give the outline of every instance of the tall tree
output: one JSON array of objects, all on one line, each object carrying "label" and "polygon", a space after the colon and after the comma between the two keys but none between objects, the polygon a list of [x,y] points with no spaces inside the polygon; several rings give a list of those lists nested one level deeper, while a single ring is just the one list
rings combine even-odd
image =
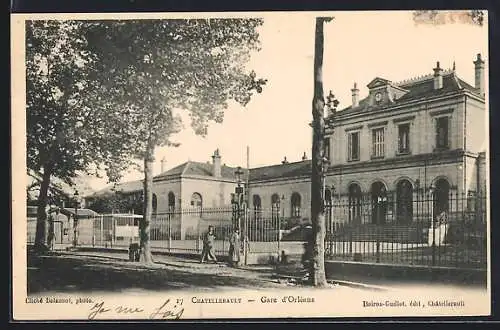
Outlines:
[{"label": "tall tree", "polygon": [[312,104],[313,128],[312,163],[311,188],[311,210],[312,236],[306,245],[306,254],[310,260],[308,264],[309,268],[309,280],[312,285],[321,287],[326,285],[325,267],[324,263],[325,227],[325,209],[323,191],[324,159],[324,115],[325,103],[323,87],[323,72],[324,30],[324,23],[332,20],[332,18],[316,17],[315,38],[314,71],[314,92]]},{"label": "tall tree", "polygon": [[55,176],[70,184],[79,172],[98,168],[105,162],[108,169],[121,163],[120,159],[121,151],[114,149],[116,137],[109,133],[108,124],[113,122],[110,114],[100,112],[98,108],[92,106],[95,92],[99,90],[95,84],[89,77],[93,69],[94,57],[86,49],[87,43],[82,34],[82,23],[74,21],[49,21],[35,20],[26,22],[26,72],[27,92],[26,99],[27,127],[27,168],[42,175],[38,197],[37,224],[35,244],[37,250],[47,250],[47,216],[45,210],[51,178]]},{"label": "tall tree", "polygon": [[150,247],[150,224],[152,212],[152,168],[156,146],[177,145],[170,140],[172,135],[180,130],[181,121],[175,110],[187,111],[191,119],[191,125],[197,134],[207,135],[207,124],[212,121],[220,123],[231,99],[245,106],[255,91],[260,92],[265,81],[257,78],[255,73],[247,71],[246,66],[250,58],[251,52],[259,49],[259,37],[257,29],[263,22],[258,19],[171,19],[167,20],[147,20],[107,21],[91,23],[87,33],[91,51],[99,57],[99,68],[96,79],[102,82],[104,95],[102,107],[122,113],[122,119],[114,123],[122,138],[121,143],[129,146],[129,155],[143,160],[144,172],[144,206],[143,219],[140,224],[140,261],[146,263],[152,262]]}]

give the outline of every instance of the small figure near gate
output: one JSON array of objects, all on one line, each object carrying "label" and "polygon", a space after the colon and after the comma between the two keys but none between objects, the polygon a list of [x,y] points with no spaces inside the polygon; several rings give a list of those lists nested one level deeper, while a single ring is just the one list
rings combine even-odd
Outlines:
[{"label": "small figure near gate", "polygon": [[201,257],[201,263],[204,263],[206,258],[209,261],[213,261],[215,264],[217,261],[217,259],[215,255],[214,246],[215,238],[214,230],[213,226],[210,225],[208,228],[208,232],[204,235],[203,240],[203,247]]},{"label": "small figure near gate", "polygon": [[239,230],[236,228],[231,235],[229,243],[230,243],[229,252],[229,262],[230,266],[234,267],[238,267],[239,266],[240,258],[240,239]]}]

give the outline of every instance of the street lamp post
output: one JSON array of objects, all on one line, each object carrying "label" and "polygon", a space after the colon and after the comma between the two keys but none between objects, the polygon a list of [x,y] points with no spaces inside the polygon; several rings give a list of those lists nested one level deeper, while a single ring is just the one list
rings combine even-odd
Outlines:
[{"label": "street lamp post", "polygon": [[241,253],[241,235],[244,235],[242,228],[242,217],[244,190],[242,186],[242,176],[244,173],[241,167],[239,165],[235,172],[237,183],[235,190],[234,198],[232,198],[232,202],[235,209],[235,218],[233,221],[233,227],[237,228],[240,236],[240,240],[237,244],[238,249],[238,253]]},{"label": "street lamp post", "polygon": [[[333,256],[333,233],[335,229],[334,227],[333,220],[333,201],[335,194],[336,189],[334,185],[333,186],[332,184],[330,192],[331,191],[329,203],[329,215],[328,213],[329,220],[329,227],[330,237],[328,237],[329,242],[330,244],[329,248],[330,256]],[[352,249],[352,239],[350,240],[351,244],[351,251]]]},{"label": "street lamp post", "polygon": [[244,190],[242,186],[241,187],[242,181],[242,177],[243,173],[242,169],[239,165],[236,170],[235,173],[237,181],[237,188],[236,186],[235,191],[237,210],[237,221],[236,225],[237,229],[241,231],[241,215],[242,199]]},{"label": "street lamp post", "polygon": [[329,164],[330,164],[329,159],[325,156],[323,156],[322,161],[322,191],[323,201],[325,201],[326,193],[326,176]]}]

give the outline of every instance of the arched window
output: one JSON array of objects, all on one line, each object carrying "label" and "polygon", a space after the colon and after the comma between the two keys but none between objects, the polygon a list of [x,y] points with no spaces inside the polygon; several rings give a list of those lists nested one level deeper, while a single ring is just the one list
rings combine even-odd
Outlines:
[{"label": "arched window", "polygon": [[291,195],[291,217],[294,218],[299,218],[301,215],[301,197],[299,193],[295,192]]},{"label": "arched window", "polygon": [[271,197],[271,204],[272,218],[274,219],[279,217],[280,203],[280,199],[279,195],[275,193]]},{"label": "arched window", "polygon": [[443,212],[449,212],[449,193],[450,187],[449,183],[446,179],[442,178],[437,180],[435,184],[434,199],[434,218],[439,215]]},{"label": "arched window", "polygon": [[387,208],[387,191],[385,186],[382,182],[378,181],[373,183],[371,187],[372,203],[372,223],[377,224],[383,224],[386,222]]},{"label": "arched window", "polygon": [[353,223],[361,223],[361,200],[362,198],[361,189],[358,184],[354,183],[350,184],[348,189],[349,211],[349,221]]},{"label": "arched window", "polygon": [[200,218],[202,215],[202,205],[203,207],[202,201],[202,197],[198,192],[197,194],[196,192],[192,194],[190,203],[191,207],[196,209],[199,214]]},{"label": "arched window", "polygon": [[259,195],[255,194],[253,196],[253,203],[254,217],[255,219],[259,219],[261,218],[262,210],[261,199]]},{"label": "arched window", "polygon": [[396,202],[397,222],[403,224],[412,222],[413,208],[413,189],[412,185],[408,180],[404,179],[399,181],[396,187]]},{"label": "arched window", "polygon": [[173,192],[169,192],[168,195],[168,211],[174,211],[175,209],[175,196]]}]

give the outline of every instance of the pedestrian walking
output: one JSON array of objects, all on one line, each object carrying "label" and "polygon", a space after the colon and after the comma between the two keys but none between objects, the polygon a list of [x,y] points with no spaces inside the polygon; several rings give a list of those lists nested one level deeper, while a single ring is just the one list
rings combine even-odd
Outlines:
[{"label": "pedestrian walking", "polygon": [[215,264],[217,261],[217,257],[216,259],[214,248],[214,244],[216,236],[215,235],[213,226],[210,225],[208,228],[208,232],[204,235],[203,240],[203,246],[201,258],[201,263],[204,263],[206,258],[209,261],[213,261]]},{"label": "pedestrian walking", "polygon": [[236,228],[233,232],[230,237],[229,258],[229,264],[233,267],[237,267],[239,266],[240,258],[240,237],[239,230]]}]

